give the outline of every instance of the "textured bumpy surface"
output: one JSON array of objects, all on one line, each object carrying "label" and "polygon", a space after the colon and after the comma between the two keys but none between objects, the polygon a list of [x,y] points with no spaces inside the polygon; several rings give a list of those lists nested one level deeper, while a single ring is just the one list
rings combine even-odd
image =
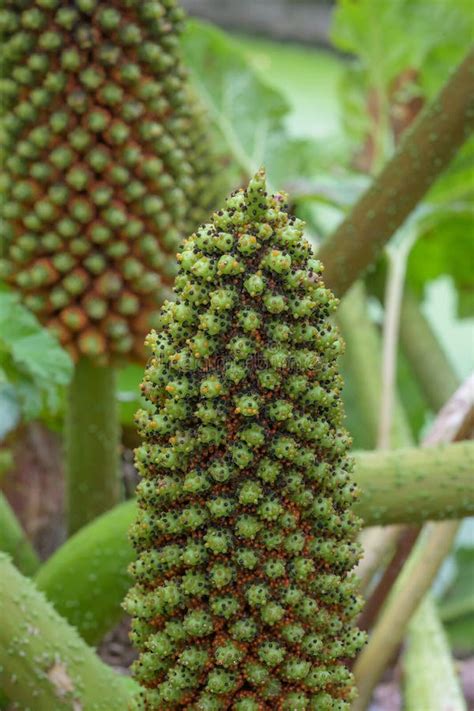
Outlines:
[{"label": "textured bumpy surface", "polygon": [[204,219],[207,213],[210,158],[203,117],[190,94],[179,53],[178,34],[183,16],[173,0],[74,0],[4,0],[0,5],[0,100],[3,116],[0,122],[0,139],[2,168],[0,210],[3,244],[0,274],[23,293],[26,304],[56,331],[75,357],[81,354],[103,360],[142,348],[144,337],[152,325],[150,317],[164,298],[174,275],[174,255],[179,241]]},{"label": "textured bumpy surface", "polygon": [[341,382],[336,363],[342,342],[329,319],[337,301],[321,282],[321,267],[302,235],[303,223],[288,214],[284,195],[267,196],[263,172],[256,175],[247,188],[232,195],[223,208],[184,243],[176,283],[177,301],[163,305],[160,334],[152,332],[147,341],[153,352],[141,387],[149,407],[136,415],[144,444],[136,451],[136,463],[143,478],[138,487],[139,517],[130,534],[139,556],[131,568],[136,580],[124,606],[134,616],[132,637],[141,654],[133,672],[144,688],[133,708],[150,710],[181,709],[256,711],[265,709],[330,711],[348,709],[353,693],[352,677],[343,662],[360,648],[364,636],[350,625],[360,606],[351,570],[360,555],[354,539],[360,524],[350,508],[357,491],[350,478],[349,439],[342,425]]}]

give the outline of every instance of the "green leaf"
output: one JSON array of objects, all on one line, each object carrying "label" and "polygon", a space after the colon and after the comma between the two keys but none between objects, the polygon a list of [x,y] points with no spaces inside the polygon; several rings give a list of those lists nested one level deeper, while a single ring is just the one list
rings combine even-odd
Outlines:
[{"label": "green leaf", "polygon": [[62,401],[58,393],[57,400],[54,395],[55,390],[47,385],[42,387],[28,377],[20,373],[15,377],[14,384],[22,416],[25,420],[30,420],[42,417],[47,418],[51,415],[58,416]]},{"label": "green leaf", "polygon": [[3,375],[3,381],[8,382],[15,391],[16,398],[20,405],[22,414],[28,418],[38,416],[43,409],[48,413],[56,413],[60,405],[62,389],[68,384],[72,376],[73,366],[70,356],[59,344],[53,335],[39,324],[35,316],[21,304],[18,295],[7,291],[0,290],[0,364]]},{"label": "green leaf", "polygon": [[368,187],[371,182],[367,175],[346,171],[341,171],[337,176],[333,176],[326,174],[315,175],[309,181],[296,182],[294,185],[293,199],[299,203],[303,201],[309,201],[328,205],[340,210],[340,217],[342,220],[344,212],[348,210]]},{"label": "green leaf", "polygon": [[292,109],[284,121],[292,136],[324,139],[325,145],[330,141],[332,151],[341,141],[342,137],[341,115],[339,101],[339,83],[345,71],[346,63],[344,59],[332,52],[313,47],[267,40],[257,37],[247,37],[239,36],[237,40],[251,64],[267,81],[284,96]]},{"label": "green leaf", "polygon": [[8,383],[0,383],[0,442],[4,439],[6,435],[16,427],[20,418],[20,409],[14,386]]},{"label": "green leaf", "polygon": [[65,351],[58,347],[57,343],[48,331],[42,330],[36,333],[22,337],[12,342],[11,349],[15,362],[25,367],[35,379],[47,378],[58,385],[66,385],[71,377],[72,367],[71,360]]},{"label": "green leaf", "polygon": [[461,149],[449,167],[435,184],[412,219],[418,234],[418,239],[411,253],[408,265],[407,278],[413,289],[421,295],[426,283],[444,275],[450,276],[453,280],[458,296],[457,310],[460,317],[474,316],[473,278],[471,261],[468,257],[472,252],[472,239],[474,224],[472,207],[474,199],[474,182],[472,178],[474,161],[474,138],[471,138]]},{"label": "green leaf", "polygon": [[459,151],[452,161],[448,169],[439,178],[429,192],[427,198],[429,202],[440,207],[445,205],[450,206],[466,205],[470,207],[474,198],[474,182],[473,178],[474,156],[474,137],[471,137]]},{"label": "green leaf", "polygon": [[278,92],[262,82],[245,58],[238,46],[223,32],[205,23],[195,21],[188,24],[183,37],[184,54],[196,87],[207,105],[210,114],[225,143],[245,174],[250,174],[256,170],[263,161],[264,147],[269,135],[274,131],[281,129],[284,116],[289,110],[289,106]]},{"label": "green leaf", "polygon": [[355,149],[359,152],[370,135],[372,155],[372,169],[379,168],[394,149],[397,135],[396,124],[403,125],[412,120],[423,100],[432,98],[471,45],[474,28],[474,14],[469,0],[452,0],[448,2],[431,2],[424,0],[339,0],[333,19],[331,36],[336,47],[357,56],[357,61],[349,63],[345,80],[341,85],[341,97],[346,132],[351,137]]},{"label": "green leaf", "polygon": [[472,5],[468,0],[456,0],[432,3],[425,0],[392,0],[388,1],[372,0],[339,0],[337,9],[334,15],[331,36],[337,47],[357,55],[368,76],[368,84],[374,87],[385,88],[402,72],[408,68],[421,73],[422,83],[430,87],[429,95],[437,90],[445,77],[470,46],[474,24]]},{"label": "green leaf", "polygon": [[333,232],[342,220],[344,215],[369,184],[369,178],[365,175],[347,171],[340,171],[336,177],[326,174],[316,174],[307,180],[299,180],[289,185],[289,191],[295,205],[295,213],[306,222],[306,233],[315,246],[319,245],[323,239]]},{"label": "green leaf", "polygon": [[229,177],[230,183],[235,185],[246,180],[264,164],[271,183],[279,187],[284,186],[293,177],[313,171],[315,158],[318,154],[316,145],[312,140],[294,138],[288,132],[286,121],[291,107],[282,94],[262,79],[240,46],[222,31],[203,22],[193,21],[188,23],[182,40],[184,54],[196,89],[207,107],[221,143],[238,167],[238,171]]},{"label": "green leaf", "polygon": [[442,275],[450,275],[453,279],[459,295],[463,295],[462,303],[463,309],[459,315],[467,316],[474,315],[474,302],[472,291],[474,285],[471,260],[466,256],[472,253],[472,243],[473,225],[472,212],[466,208],[461,208],[459,213],[454,212],[450,214],[447,210],[437,212],[437,219],[426,220],[427,229],[422,232],[412,250],[408,261],[407,280],[414,290],[421,294],[426,283],[437,278]]}]

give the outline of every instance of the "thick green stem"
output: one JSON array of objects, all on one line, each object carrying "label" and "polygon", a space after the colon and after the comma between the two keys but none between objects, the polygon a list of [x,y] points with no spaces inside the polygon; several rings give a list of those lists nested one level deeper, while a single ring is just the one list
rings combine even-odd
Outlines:
[{"label": "thick green stem", "polygon": [[0,597],[2,623],[0,627],[0,686],[12,701],[25,711],[110,711],[114,709],[126,709],[133,687],[131,681],[121,677],[99,660],[93,651],[80,638],[76,631],[58,614],[28,579],[23,577],[12,564],[6,554],[0,554]]},{"label": "thick green stem", "polygon": [[13,561],[19,570],[26,575],[33,575],[39,567],[40,563],[39,559],[16,517],[14,512],[4,495],[0,491],[0,550],[11,555]]},{"label": "thick green stem", "polygon": [[436,412],[445,404],[457,389],[459,382],[451,364],[413,294],[406,290],[402,303],[400,335],[401,344],[412,370],[422,389],[425,398],[429,406]]},{"label": "thick green stem", "polygon": [[[128,528],[136,518],[136,502],[131,500],[108,512],[81,530],[61,547],[42,567],[36,577],[36,583],[54,605],[78,630],[88,642],[95,643],[122,617],[121,602],[130,582],[126,567],[135,557],[127,538]],[[462,515],[474,510],[474,504],[470,492],[471,470],[466,462],[474,457],[474,443],[461,443],[422,451],[414,448],[390,452],[356,452],[354,479],[360,483],[362,493],[355,510],[369,524],[400,520],[408,522]],[[455,472],[455,486],[449,483],[449,477]],[[425,496],[425,490],[433,493]]]},{"label": "thick green stem", "polygon": [[386,452],[369,452],[359,456],[354,476],[362,492],[356,507],[357,512],[364,517],[365,524],[382,523],[420,523],[424,521],[450,519],[471,515],[474,511],[474,493],[472,483],[474,463],[474,442],[460,442],[455,444],[424,448],[411,448]]},{"label": "thick green stem", "polygon": [[73,380],[70,387],[66,424],[67,496],[68,524],[69,533],[73,533],[96,517],[114,506],[120,498],[119,459],[119,426],[115,390],[115,371],[110,367],[97,367],[84,357],[77,363]]},{"label": "thick green stem", "polygon": [[376,258],[381,249],[400,226],[444,169],[470,133],[474,124],[474,52],[470,52],[449,79],[438,95],[421,113],[410,129],[406,133],[396,153],[370,187],[357,202],[347,217],[328,240],[321,247],[319,257],[325,266],[325,283],[338,295],[342,295]]},{"label": "thick green stem", "polygon": [[420,605],[409,626],[409,631],[404,661],[404,669],[405,711],[418,711],[423,708],[432,711],[466,711],[466,706],[460,686],[459,680],[454,671],[450,649],[432,597],[427,595]]},{"label": "thick green stem", "polygon": [[[365,289],[362,282],[357,282],[350,290],[340,305],[337,318],[346,346],[343,362],[356,396],[358,414],[362,421],[366,436],[368,449],[375,448],[380,414],[380,399],[382,383],[380,338],[375,325],[368,316]],[[391,428],[391,443],[394,448],[410,445],[412,438],[403,409],[397,401]]]}]

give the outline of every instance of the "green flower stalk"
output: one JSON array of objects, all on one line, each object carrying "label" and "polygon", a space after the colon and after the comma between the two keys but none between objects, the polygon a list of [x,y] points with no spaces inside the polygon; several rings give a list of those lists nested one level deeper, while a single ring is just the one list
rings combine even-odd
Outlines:
[{"label": "green flower stalk", "polygon": [[0,124],[0,143],[2,166],[0,212],[4,242],[0,275],[22,293],[25,303],[55,332],[76,360],[83,355],[103,364],[142,351],[144,337],[153,324],[153,315],[173,284],[176,245],[207,215],[211,162],[203,117],[190,93],[179,50],[179,37],[183,14],[173,0],[78,0],[72,4],[55,0],[2,3],[0,11],[1,69],[0,96],[3,113]]},{"label": "green flower stalk", "polygon": [[362,646],[365,637],[351,624],[361,605],[351,571],[361,554],[355,538],[361,524],[351,509],[357,490],[351,479],[350,439],[342,426],[344,416],[337,360],[343,344],[330,318],[338,302],[321,281],[322,266],[303,237],[303,222],[288,214],[285,194],[268,195],[262,170],[183,244],[175,286],[177,301],[163,304],[160,331],[151,333],[146,341],[152,352],[141,388],[148,407],[136,413],[143,444],[136,450],[136,463],[142,479],[138,487],[139,516],[130,533],[139,558],[131,566],[136,583],[127,596],[124,608],[133,616],[132,639],[141,652],[133,673],[143,688],[133,708],[143,710],[181,709],[253,711],[264,709],[331,711],[349,709],[354,692],[352,676],[345,664]]}]

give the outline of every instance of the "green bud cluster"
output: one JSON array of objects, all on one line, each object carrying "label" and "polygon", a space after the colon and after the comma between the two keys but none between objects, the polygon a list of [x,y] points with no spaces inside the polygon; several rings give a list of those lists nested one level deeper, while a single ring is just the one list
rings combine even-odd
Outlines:
[{"label": "green bud cluster", "polygon": [[176,709],[257,711],[264,709],[328,711],[349,709],[354,693],[352,677],[344,662],[359,651],[365,636],[351,625],[360,608],[356,581],[351,572],[361,553],[355,539],[361,524],[350,508],[357,492],[351,478],[350,440],[342,425],[344,416],[337,360],[343,344],[330,318],[337,301],[321,280],[322,266],[303,237],[303,223],[289,214],[284,194],[267,195],[263,170],[183,243],[175,285],[177,299],[161,307],[161,327],[146,339],[152,351],[141,388],[148,406],[136,414],[143,443],[136,451],[136,466],[142,478],[138,486],[139,514],[130,534],[138,556],[131,569],[136,582],[126,598],[125,609],[133,616],[132,639],[141,652],[133,673],[143,688],[133,707],[145,711]]},{"label": "green bud cluster", "polygon": [[153,325],[153,316],[171,288],[175,272],[175,251],[182,238],[204,220],[213,197],[212,164],[202,111],[191,94],[179,50],[179,36],[183,15],[174,0],[78,0],[69,4],[55,0],[7,1],[0,4],[0,159],[4,172],[0,179],[0,228],[3,238],[0,256],[0,275],[21,292],[27,305],[54,330],[75,358],[81,354],[103,361],[142,350],[144,336]]}]

